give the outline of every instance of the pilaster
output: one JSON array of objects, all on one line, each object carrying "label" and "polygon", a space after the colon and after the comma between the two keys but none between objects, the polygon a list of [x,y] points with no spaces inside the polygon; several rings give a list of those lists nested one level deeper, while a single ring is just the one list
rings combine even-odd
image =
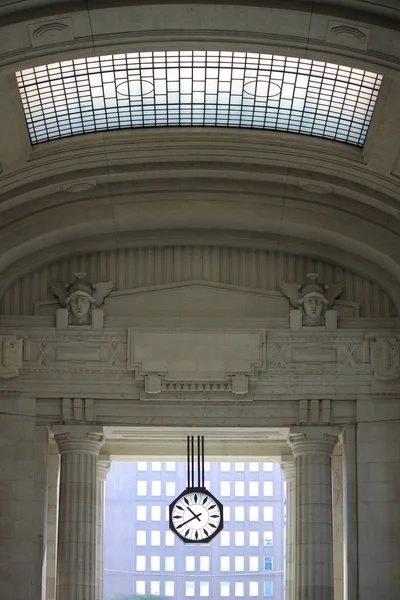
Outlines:
[{"label": "pilaster", "polygon": [[104,553],[103,543],[104,535],[104,526],[105,494],[105,482],[111,467],[110,455],[99,455],[97,462],[97,476],[96,493],[97,497],[96,508],[96,568],[96,600],[103,600],[103,583],[104,561],[103,557]]},{"label": "pilaster", "polygon": [[286,528],[285,551],[285,600],[295,600],[295,567],[296,521],[296,482],[295,463],[293,457],[282,457],[280,465],[286,484]]}]

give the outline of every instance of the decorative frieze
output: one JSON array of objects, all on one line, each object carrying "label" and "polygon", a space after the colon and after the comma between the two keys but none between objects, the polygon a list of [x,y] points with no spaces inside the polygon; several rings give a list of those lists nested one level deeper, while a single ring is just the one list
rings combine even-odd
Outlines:
[{"label": "decorative frieze", "polygon": [[375,379],[387,381],[394,380],[400,378],[400,341],[393,337],[387,338],[377,338],[377,340],[371,342],[371,363]]}]

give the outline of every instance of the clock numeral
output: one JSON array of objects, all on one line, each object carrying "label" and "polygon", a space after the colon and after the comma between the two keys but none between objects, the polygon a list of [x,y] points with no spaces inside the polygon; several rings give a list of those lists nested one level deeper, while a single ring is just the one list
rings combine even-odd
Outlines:
[{"label": "clock numeral", "polygon": [[212,523],[208,524],[211,525],[209,526],[215,529],[216,527],[216,525]]},{"label": "clock numeral", "polygon": [[184,501],[187,505],[189,505],[189,502],[187,498],[185,496]]},{"label": "clock numeral", "polygon": [[217,514],[213,514],[215,515],[210,515],[211,518],[217,518],[220,516]]},{"label": "clock numeral", "polygon": [[188,528],[187,530],[184,535],[185,535],[186,538],[189,534],[190,532],[190,531]]},{"label": "clock numeral", "polygon": [[208,499],[209,498],[205,497],[202,502],[203,505],[205,505]]},{"label": "clock numeral", "polygon": [[181,517],[181,515],[175,515],[171,518],[176,519],[180,519]]},{"label": "clock numeral", "polygon": [[184,508],[178,505],[176,505],[176,508],[182,511],[184,510]]},{"label": "clock numeral", "polygon": [[214,504],[210,506],[209,509],[210,510],[216,508],[216,505]]},{"label": "clock numeral", "polygon": [[196,502],[197,504],[198,497],[196,493],[194,496],[195,503]]},{"label": "clock numeral", "polygon": [[198,531],[196,531],[195,534],[195,538],[197,541],[198,537]]}]

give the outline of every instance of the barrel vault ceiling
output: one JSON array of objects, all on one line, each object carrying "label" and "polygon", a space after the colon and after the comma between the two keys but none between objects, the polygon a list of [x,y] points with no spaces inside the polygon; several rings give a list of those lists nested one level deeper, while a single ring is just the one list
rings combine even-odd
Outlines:
[{"label": "barrel vault ceiling", "polygon": [[[386,290],[399,310],[400,304],[400,9],[398,1],[370,2],[331,0],[315,2],[196,2],[157,3],[120,1],[56,2],[33,0],[15,2],[0,0],[0,293],[22,274],[58,258],[86,251],[152,244],[201,243],[260,247],[303,254],[332,261],[372,279]],[[292,132],[230,127],[175,126],[113,129],[31,144],[15,73],[60,61],[125,53],[178,50],[215,51],[272,54],[341,65],[382,75],[382,82],[365,143],[357,145]]]}]

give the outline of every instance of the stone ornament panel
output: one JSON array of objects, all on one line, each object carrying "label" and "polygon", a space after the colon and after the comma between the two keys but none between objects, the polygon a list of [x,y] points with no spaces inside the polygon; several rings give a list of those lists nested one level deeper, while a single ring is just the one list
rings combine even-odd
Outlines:
[{"label": "stone ornament panel", "polygon": [[53,315],[58,305],[51,293],[50,285],[53,280],[70,281],[75,272],[85,272],[91,281],[114,281],[114,291],[132,290],[189,281],[204,281],[232,285],[248,289],[276,291],[281,295],[280,288],[282,281],[290,282],[305,281],[307,273],[318,272],[321,281],[333,282],[340,281],[345,285],[337,304],[343,317],[388,318],[396,315],[394,306],[387,294],[372,282],[336,265],[302,256],[254,248],[184,245],[166,246],[131,248],[89,253],[66,258],[45,266],[15,281],[5,292],[0,301],[0,315]]}]

